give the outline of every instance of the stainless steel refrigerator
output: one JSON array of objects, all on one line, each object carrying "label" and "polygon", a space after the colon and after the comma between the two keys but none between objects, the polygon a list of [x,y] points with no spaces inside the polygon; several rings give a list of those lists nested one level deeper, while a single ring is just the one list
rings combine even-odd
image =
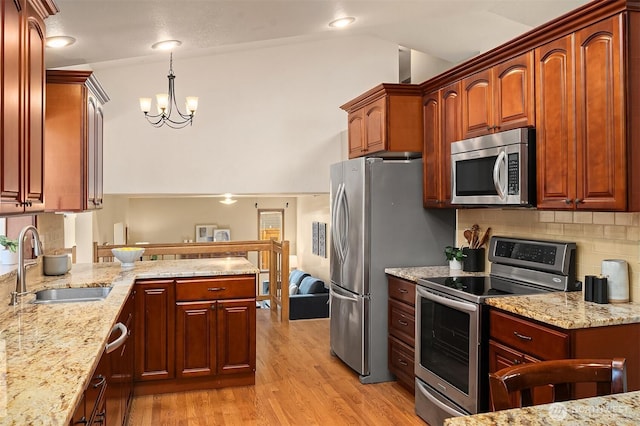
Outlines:
[{"label": "stainless steel refrigerator", "polygon": [[394,380],[387,367],[387,313],[388,289],[384,268],[399,267],[445,265],[444,247],[454,243],[455,213],[453,209],[424,209],[422,202],[422,159],[390,160],[362,157],[332,165],[330,170],[331,188],[331,226],[330,263],[331,275],[330,298],[330,337],[331,351],[360,375],[361,383],[373,383]]}]

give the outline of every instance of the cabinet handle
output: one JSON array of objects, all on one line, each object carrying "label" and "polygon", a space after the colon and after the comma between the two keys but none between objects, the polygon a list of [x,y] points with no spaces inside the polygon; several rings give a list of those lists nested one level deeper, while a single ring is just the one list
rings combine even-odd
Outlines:
[{"label": "cabinet handle", "polygon": [[399,291],[397,292],[404,294],[408,293],[408,290],[403,288],[401,288],[397,290]]},{"label": "cabinet handle", "polygon": [[575,204],[579,204],[584,202],[585,201],[579,198],[577,198],[574,200]]},{"label": "cabinet handle", "polygon": [[516,331],[513,332],[515,336],[523,340],[530,341],[534,340],[533,339],[532,337],[524,335],[521,334]]},{"label": "cabinet handle", "polygon": [[74,423],[75,424],[85,424],[85,426],[88,422],[88,420],[83,416],[81,419]]},{"label": "cabinet handle", "polygon": [[99,387],[103,386],[106,381],[106,377],[100,374],[95,378],[99,380],[95,385],[94,383],[93,387],[94,389]]},{"label": "cabinet handle", "polygon": [[211,292],[220,291],[226,290],[226,288],[224,287],[215,287],[211,288],[206,289]]},{"label": "cabinet handle", "polygon": [[573,201],[570,199],[566,199],[564,200],[565,204],[572,204]]},{"label": "cabinet handle", "polygon": [[401,359],[398,359],[398,363],[404,366],[408,366],[408,364],[405,360]]},{"label": "cabinet handle", "polygon": [[520,364],[521,363],[520,360],[516,359],[514,359],[513,364],[516,365]]},{"label": "cabinet handle", "polygon": [[408,322],[402,320],[398,320],[398,323],[403,326],[408,326]]}]

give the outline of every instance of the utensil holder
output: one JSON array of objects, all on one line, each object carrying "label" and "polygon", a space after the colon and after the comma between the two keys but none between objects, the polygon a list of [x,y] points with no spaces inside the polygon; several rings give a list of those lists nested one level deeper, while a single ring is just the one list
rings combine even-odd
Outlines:
[{"label": "utensil holder", "polygon": [[483,248],[472,249],[465,246],[462,250],[466,257],[464,257],[463,262],[463,271],[472,272],[483,272],[485,269],[485,249]]}]

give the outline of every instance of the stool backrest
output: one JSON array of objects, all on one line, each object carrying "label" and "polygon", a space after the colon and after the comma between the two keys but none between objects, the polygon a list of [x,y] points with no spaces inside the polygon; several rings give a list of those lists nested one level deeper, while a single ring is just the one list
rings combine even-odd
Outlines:
[{"label": "stool backrest", "polygon": [[611,359],[566,359],[520,364],[505,368],[489,375],[491,397],[493,405],[495,411],[513,408],[524,407],[533,405],[532,388],[548,385],[553,385],[554,401],[565,401],[571,398],[572,385],[578,383],[596,383],[596,396],[626,392],[627,388],[626,371],[626,360],[622,358],[615,358]]}]

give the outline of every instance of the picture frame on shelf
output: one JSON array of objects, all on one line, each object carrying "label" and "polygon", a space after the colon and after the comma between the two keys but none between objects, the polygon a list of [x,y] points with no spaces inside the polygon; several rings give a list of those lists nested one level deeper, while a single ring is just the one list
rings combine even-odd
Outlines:
[{"label": "picture frame on shelf", "polygon": [[195,242],[214,242],[214,232],[218,226],[214,225],[195,225]]},{"label": "picture frame on shelf", "polygon": [[230,234],[230,229],[215,229],[213,235],[213,241],[216,242],[220,242],[231,241]]}]

